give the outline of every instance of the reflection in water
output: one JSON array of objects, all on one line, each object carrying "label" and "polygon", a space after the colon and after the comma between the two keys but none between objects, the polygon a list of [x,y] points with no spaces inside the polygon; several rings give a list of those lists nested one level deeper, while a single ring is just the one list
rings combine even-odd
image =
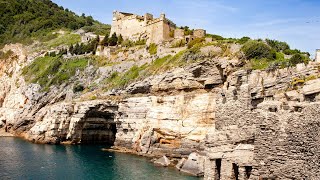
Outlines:
[{"label": "reflection in water", "polygon": [[142,180],[146,179],[159,180],[167,180],[165,179],[175,180],[194,179],[198,180],[200,178],[191,177],[180,174],[178,172],[168,168],[158,168],[144,158],[131,155],[106,152],[99,150],[105,146],[98,145],[77,145],[73,146],[53,145],[42,145],[29,143],[17,138],[7,137],[9,138],[0,138],[0,175],[1,179],[85,179],[101,179],[120,180],[124,179],[133,180]]}]

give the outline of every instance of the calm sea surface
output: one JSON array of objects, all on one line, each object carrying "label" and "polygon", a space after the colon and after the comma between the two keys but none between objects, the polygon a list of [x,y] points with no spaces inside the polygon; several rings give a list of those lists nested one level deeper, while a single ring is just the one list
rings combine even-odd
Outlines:
[{"label": "calm sea surface", "polygon": [[84,179],[127,180],[198,180],[200,179],[198,178],[186,176],[170,168],[155,167],[148,159],[132,155],[106,152],[100,150],[105,146],[97,145],[77,145],[73,146],[55,145],[47,145],[33,144],[17,138],[9,137],[0,137],[0,179],[46,179],[44,180],[57,179],[77,180]]}]

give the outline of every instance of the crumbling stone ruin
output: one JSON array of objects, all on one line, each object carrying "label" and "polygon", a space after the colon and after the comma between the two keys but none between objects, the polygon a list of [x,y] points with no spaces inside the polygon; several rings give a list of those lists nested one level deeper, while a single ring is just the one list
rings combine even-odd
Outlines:
[{"label": "crumbling stone ruin", "polygon": [[136,41],[144,39],[147,40],[147,44],[155,43],[156,44],[175,39],[184,39],[188,42],[196,38],[200,38],[205,37],[207,31],[200,29],[195,30],[193,35],[190,35],[186,38],[182,29],[178,29],[174,23],[170,20],[166,18],[165,14],[161,14],[159,18],[154,18],[152,14],[147,13],[143,16],[138,15],[129,13],[114,11],[113,14],[112,24],[110,36],[115,32],[118,36],[122,35],[124,39],[127,39],[132,41]]}]

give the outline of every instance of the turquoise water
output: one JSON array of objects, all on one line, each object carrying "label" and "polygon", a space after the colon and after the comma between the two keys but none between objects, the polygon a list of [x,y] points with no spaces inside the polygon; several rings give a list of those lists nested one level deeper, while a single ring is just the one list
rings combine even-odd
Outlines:
[{"label": "turquoise water", "polygon": [[0,137],[0,179],[43,179],[47,180],[54,179],[66,179],[70,180],[74,179],[78,180],[83,179],[127,180],[181,180],[199,180],[199,178],[191,177],[183,175],[171,168],[155,167],[148,159],[132,155],[100,151],[105,146],[93,145],[77,145],[73,146],[55,145],[47,145],[33,144],[17,138],[9,137]]}]

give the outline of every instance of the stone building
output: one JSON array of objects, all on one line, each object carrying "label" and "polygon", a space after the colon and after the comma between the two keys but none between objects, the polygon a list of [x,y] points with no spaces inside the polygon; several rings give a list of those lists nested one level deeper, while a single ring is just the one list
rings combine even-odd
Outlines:
[{"label": "stone building", "polygon": [[320,62],[320,49],[317,49],[316,52],[315,56],[315,60],[316,62]]},{"label": "stone building", "polygon": [[184,30],[182,29],[175,29],[174,32],[174,38],[177,39],[184,39],[185,35],[184,34]]},{"label": "stone building", "polygon": [[194,30],[193,34],[195,38],[202,38],[206,36],[206,31],[202,29],[198,29]]},{"label": "stone building", "polygon": [[138,15],[129,13],[114,11],[113,13],[113,17],[110,36],[115,32],[119,37],[120,33],[124,39],[128,39],[132,41],[137,41],[143,39],[147,40],[147,44],[153,43],[157,44],[170,39],[174,37],[170,37],[170,32],[176,28],[176,25],[171,21],[165,17],[165,14],[161,14],[159,18],[154,18],[152,14],[147,13],[143,16]]}]

